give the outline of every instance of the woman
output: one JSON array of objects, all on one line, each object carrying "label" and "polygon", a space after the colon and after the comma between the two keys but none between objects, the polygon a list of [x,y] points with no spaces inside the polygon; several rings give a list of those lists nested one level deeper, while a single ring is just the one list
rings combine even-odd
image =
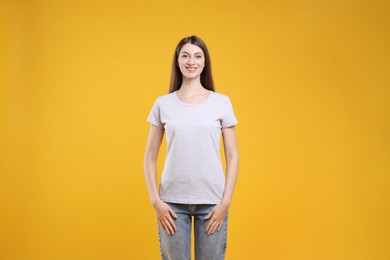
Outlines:
[{"label": "woman", "polygon": [[[238,123],[228,96],[214,91],[210,59],[207,47],[199,37],[193,35],[183,39],[177,44],[173,59],[169,94],[157,97],[147,119],[151,124],[147,142],[144,160],[144,171],[151,202],[158,220],[159,239],[162,259],[186,260],[191,258],[191,237],[192,217],[194,221],[195,255],[196,260],[217,260],[224,259],[226,250],[228,211],[231,202],[237,176],[239,159],[234,125]],[[164,133],[166,133],[167,145],[167,151],[160,185],[158,190],[156,163]],[[226,179],[224,175],[220,155],[220,138],[222,132],[226,162]]]}]

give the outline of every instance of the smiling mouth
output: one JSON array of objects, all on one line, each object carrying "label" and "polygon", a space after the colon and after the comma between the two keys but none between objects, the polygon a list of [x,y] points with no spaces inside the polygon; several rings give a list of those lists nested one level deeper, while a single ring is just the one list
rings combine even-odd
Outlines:
[{"label": "smiling mouth", "polygon": [[186,67],[187,70],[191,72],[197,71],[195,70],[198,68],[195,67]]}]

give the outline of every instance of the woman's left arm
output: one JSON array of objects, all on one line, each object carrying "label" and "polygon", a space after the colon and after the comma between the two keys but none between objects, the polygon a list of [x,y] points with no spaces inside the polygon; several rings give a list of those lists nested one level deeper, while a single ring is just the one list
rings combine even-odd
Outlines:
[{"label": "woman's left arm", "polygon": [[229,207],[230,207],[238,173],[239,157],[235,126],[233,126],[222,129],[223,140],[224,144],[224,148],[226,163],[226,179],[224,192],[223,197],[220,203],[216,205],[213,209],[205,218],[206,219],[212,218],[211,219],[206,228],[206,231],[209,235],[215,232],[216,230],[219,231],[222,225]]}]

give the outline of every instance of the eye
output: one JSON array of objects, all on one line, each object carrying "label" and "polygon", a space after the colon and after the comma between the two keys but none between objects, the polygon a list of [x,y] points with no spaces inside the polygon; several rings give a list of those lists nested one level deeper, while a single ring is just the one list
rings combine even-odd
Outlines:
[{"label": "eye", "polygon": [[202,58],[202,56],[198,55],[197,58]]},{"label": "eye", "polygon": [[183,57],[187,57],[187,55],[185,54],[183,55],[181,56]]}]

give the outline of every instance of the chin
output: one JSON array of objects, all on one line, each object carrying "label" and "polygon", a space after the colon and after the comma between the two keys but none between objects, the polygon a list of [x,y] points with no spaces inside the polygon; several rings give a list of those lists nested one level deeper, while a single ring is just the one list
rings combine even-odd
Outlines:
[{"label": "chin", "polygon": [[199,75],[182,75],[185,77],[189,79],[191,79],[196,78],[201,76]]}]

